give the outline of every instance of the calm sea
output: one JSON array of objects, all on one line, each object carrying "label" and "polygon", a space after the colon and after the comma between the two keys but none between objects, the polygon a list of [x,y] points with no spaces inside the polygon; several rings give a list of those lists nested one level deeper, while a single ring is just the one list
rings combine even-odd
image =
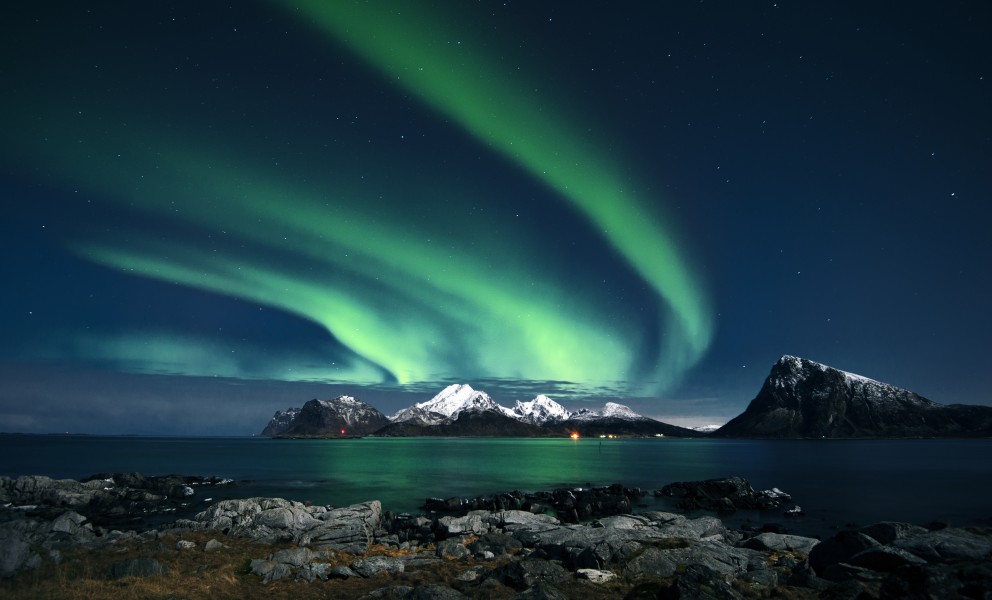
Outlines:
[{"label": "calm sea", "polygon": [[[348,440],[273,440],[261,438],[182,438],[0,435],[0,475],[40,474],[58,478],[80,478],[101,472],[138,471],[149,475],[176,474],[228,477],[242,484],[197,493],[200,502],[228,497],[273,496],[338,506],[379,498],[386,510],[416,512],[426,497],[474,496],[508,490],[534,491],[566,486],[608,485],[615,482],[652,491],[672,482],[738,475],[748,478],[756,489],[776,487],[790,493],[807,516],[786,523],[795,532],[820,533],[837,526],[892,520],[924,523],[939,519],[958,525],[992,525],[992,440],[801,440],[783,441],[640,439],[579,439],[371,438]],[[730,524],[784,522],[780,515],[738,512]],[[648,494],[642,509],[668,508]]]}]

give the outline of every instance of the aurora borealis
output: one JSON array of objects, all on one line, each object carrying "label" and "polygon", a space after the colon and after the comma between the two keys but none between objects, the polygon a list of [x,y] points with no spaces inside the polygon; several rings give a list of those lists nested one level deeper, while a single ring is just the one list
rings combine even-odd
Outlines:
[{"label": "aurora borealis", "polygon": [[[964,4],[935,18],[919,8],[892,20],[879,9],[841,6],[837,12],[767,3],[745,8],[729,3],[569,8],[552,3],[383,3],[258,0],[234,6],[41,3],[14,8],[3,27],[3,99],[4,293],[0,431],[94,430],[123,433],[136,420],[155,415],[140,431],[169,431],[242,405],[236,421],[195,431],[244,432],[278,408],[340,393],[356,394],[390,412],[456,381],[471,383],[504,403],[545,392],[568,404],[617,399],[668,422],[719,422],[739,412],[779,354],[799,354],[919,391],[938,401],[984,403],[987,378],[967,358],[992,329],[982,313],[992,252],[978,225],[988,216],[990,133],[987,78],[973,58],[989,46]],[[924,23],[934,28],[933,45],[907,41]],[[71,419],[50,416],[71,403]]]}]

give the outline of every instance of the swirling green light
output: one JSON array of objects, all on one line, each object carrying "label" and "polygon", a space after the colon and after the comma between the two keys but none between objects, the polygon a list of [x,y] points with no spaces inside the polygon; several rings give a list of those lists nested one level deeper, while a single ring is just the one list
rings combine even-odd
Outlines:
[{"label": "swirling green light", "polygon": [[667,302],[673,316],[663,336],[668,342],[657,375],[668,379],[696,362],[708,347],[713,329],[706,296],[691,272],[666,227],[652,219],[634,195],[626,193],[618,172],[575,127],[556,121],[554,104],[534,89],[525,89],[516,77],[507,73],[508,67],[490,59],[490,53],[475,52],[470,44],[453,43],[462,38],[447,24],[444,15],[432,13],[421,4],[399,6],[386,2],[325,2],[321,0],[301,0],[295,4],[309,20],[370,62],[397,84],[413,92],[437,110],[453,118],[477,138],[502,153],[554,189],[597,224],[609,241]]}]

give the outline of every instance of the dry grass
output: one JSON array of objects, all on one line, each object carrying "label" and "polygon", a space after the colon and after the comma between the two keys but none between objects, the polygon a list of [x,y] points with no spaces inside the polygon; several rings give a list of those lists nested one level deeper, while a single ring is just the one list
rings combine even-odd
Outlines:
[{"label": "dry grass", "polygon": [[[203,551],[203,545],[217,534],[191,532],[181,537],[197,543],[197,549],[179,551],[175,544],[180,538],[168,536],[152,542],[129,542],[96,549],[73,549],[65,552],[61,564],[56,565],[47,559],[40,569],[22,573],[12,579],[0,581],[0,597],[7,599],[132,600],[153,600],[271,598],[276,599],[359,598],[376,589],[396,585],[416,586],[437,583],[465,586],[456,577],[475,563],[459,561],[442,561],[424,569],[366,579],[359,578],[311,582],[286,580],[263,584],[260,578],[250,573],[250,562],[290,545],[265,546],[245,539],[223,537],[219,540],[229,547],[208,553]],[[107,575],[109,567],[117,561],[140,557],[151,557],[166,565],[169,571],[166,575],[111,580]],[[499,584],[471,594],[475,597],[497,599],[513,597],[517,592]],[[414,552],[374,545],[364,556],[404,556]],[[357,556],[341,553],[326,561],[333,565],[350,564]],[[490,560],[487,564],[491,569],[499,564]],[[430,549],[422,549],[432,556]]]}]

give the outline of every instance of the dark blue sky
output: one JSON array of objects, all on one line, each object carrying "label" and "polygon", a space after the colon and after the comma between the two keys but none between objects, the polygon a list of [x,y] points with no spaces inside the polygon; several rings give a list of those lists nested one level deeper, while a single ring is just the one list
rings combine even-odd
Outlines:
[{"label": "dark blue sky", "polygon": [[322,3],[305,0],[218,5],[39,2],[9,8],[0,29],[4,145],[0,160],[1,223],[0,431],[201,434],[255,434],[274,410],[348,392],[390,413],[456,382],[469,383],[508,405],[544,392],[571,408],[617,399],[648,415],[678,424],[722,423],[743,410],[780,354],[798,355],[916,391],[938,402],[992,404],[986,344],[992,336],[989,222],[992,156],[990,11],[973,3],[675,2],[573,6],[555,2]]}]

